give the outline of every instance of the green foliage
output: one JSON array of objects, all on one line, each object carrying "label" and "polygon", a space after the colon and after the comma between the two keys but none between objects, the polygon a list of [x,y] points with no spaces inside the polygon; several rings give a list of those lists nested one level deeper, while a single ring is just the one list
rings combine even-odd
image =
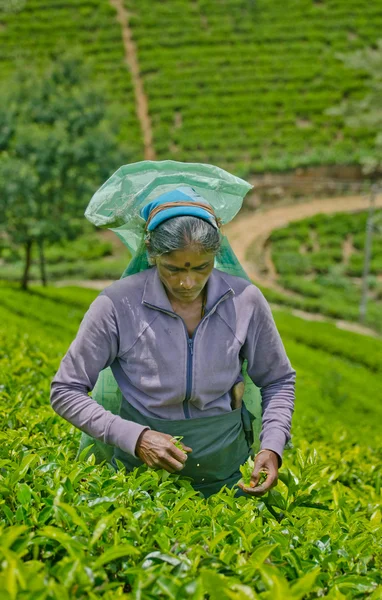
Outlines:
[{"label": "green foliage", "polygon": [[[24,62],[43,70],[50,55],[55,52],[59,54],[70,48],[74,48],[87,59],[93,59],[93,67],[90,76],[90,87],[103,81],[108,105],[112,111],[118,113],[118,141],[124,145],[124,154],[125,162],[130,162],[133,156],[137,161],[143,158],[143,143],[134,105],[134,96],[130,73],[124,62],[124,50],[120,24],[117,20],[115,8],[106,0],[51,0],[47,3],[40,0],[0,0],[0,42],[1,46],[0,81],[7,80],[17,67]],[[15,8],[17,4],[17,10],[9,10],[9,7]]]},{"label": "green foliage", "polygon": [[72,240],[83,230],[82,219],[83,211],[96,183],[101,183],[120,162],[120,156],[114,136],[116,125],[107,114],[105,101],[100,88],[89,84],[89,68],[83,64],[81,57],[74,53],[66,53],[58,57],[42,72],[24,65],[4,87],[2,94],[4,101],[0,113],[3,135],[0,148],[0,193],[3,199],[0,211],[0,220],[6,236],[14,245],[22,245],[27,248],[23,285],[27,287],[30,253],[33,243],[37,242],[42,256],[44,245],[67,239]]},{"label": "green foliage", "polygon": [[[53,244],[46,249],[45,256],[47,265],[65,262],[73,263],[79,260],[86,261],[112,255],[114,250],[111,242],[102,241],[98,232],[90,231],[85,233],[75,240],[61,240],[58,244]],[[22,259],[22,248],[3,243],[3,247],[0,250],[0,256],[3,260],[4,264],[20,262]]]},{"label": "green foliage", "polygon": [[338,115],[345,118],[345,122],[352,131],[352,134],[366,130],[374,132],[374,143],[364,149],[359,159],[365,173],[379,173],[382,169],[382,136],[381,132],[382,122],[382,116],[380,108],[382,104],[382,38],[373,47],[365,48],[349,54],[341,54],[340,58],[348,68],[367,73],[368,77],[368,93],[361,99],[345,100],[337,107],[327,111],[330,115]]},{"label": "green foliage", "polygon": [[245,176],[252,172],[289,170],[298,166],[357,163],[364,152],[372,148],[375,132],[365,125],[357,130],[357,137],[345,126],[343,116],[325,114],[325,110],[347,98],[361,98],[369,87],[363,71],[347,69],[337,54],[375,43],[381,34],[381,13],[367,1],[346,3],[335,0],[320,2],[287,0],[282,6],[262,0],[230,0],[189,2],[185,0],[174,0],[169,8],[167,3],[125,0],[124,4],[129,10],[154,131],[154,142],[159,158],[217,163]]},{"label": "green foliage", "polygon": [[[83,303],[82,315],[96,291],[78,289],[78,299],[72,289],[38,289],[39,305],[33,304],[33,294],[23,294],[30,313],[22,317],[0,304],[0,320],[8,325],[0,332],[0,466],[0,550],[2,565],[0,584],[3,600],[51,600],[137,598],[215,599],[308,600],[319,597],[334,599],[366,598],[376,600],[381,590],[381,474],[380,435],[375,425],[382,417],[377,398],[382,386],[381,374],[367,368],[379,342],[341,331],[337,341],[329,326],[316,323],[314,328],[296,343],[295,332],[303,332],[305,324],[282,313],[274,313],[289,355],[298,373],[297,398],[292,447],[285,452],[278,486],[262,498],[234,498],[234,490],[224,490],[205,501],[184,477],[142,467],[129,474],[93,462],[93,458],[75,458],[81,433],[53,412],[49,405],[50,382],[81,318],[80,310],[68,325],[68,310]],[[20,292],[10,285],[2,290],[19,307]],[[61,327],[48,319],[48,312],[58,321],[61,313]],[[352,347],[354,354],[351,364],[346,357]]]},{"label": "green foliage", "polygon": [[[115,280],[119,279],[130,259],[129,251],[124,247],[120,249],[114,249],[112,243],[104,240],[102,236],[103,232],[95,231],[90,225],[85,227],[85,233],[75,240],[65,241],[54,244],[47,248],[45,253],[46,263],[46,272],[49,281],[76,279],[106,279]],[[22,253],[20,248],[7,241],[0,250],[0,279],[11,281],[20,281],[23,271]],[[38,259],[35,252],[32,252],[29,276],[29,281],[35,281],[40,279]]]},{"label": "green foliage", "polygon": [[[287,290],[294,293],[288,295],[269,289],[263,291],[270,302],[282,304],[309,312],[316,312],[335,318],[355,321],[359,320],[359,307],[361,296],[361,280],[364,264],[364,245],[367,213],[363,211],[356,213],[328,215],[320,214],[289,225],[272,232],[269,241],[271,245],[272,258],[278,275],[278,282]],[[382,241],[379,224],[382,212],[378,209],[375,213],[375,229],[372,246],[372,258],[370,266],[370,288],[366,324],[382,333],[382,316],[381,304],[382,288],[379,284],[379,278],[382,272]]]}]

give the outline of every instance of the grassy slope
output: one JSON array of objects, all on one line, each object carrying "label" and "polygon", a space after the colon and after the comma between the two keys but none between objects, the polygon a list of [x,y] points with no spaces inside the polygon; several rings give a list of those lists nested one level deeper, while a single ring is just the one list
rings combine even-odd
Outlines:
[{"label": "grassy slope", "polygon": [[325,110],[346,98],[360,98],[367,88],[363,73],[346,69],[336,55],[371,45],[381,36],[382,14],[379,6],[366,0],[326,0],[322,2],[307,0],[287,0],[281,4],[264,0],[209,0],[160,2],[125,0],[125,6],[131,11],[131,23],[138,50],[141,69],[153,124],[155,147],[160,158],[217,163],[243,174],[266,170],[284,170],[295,166],[354,162],[359,151],[370,144],[373,134],[364,130],[348,131],[340,118],[324,115]]},{"label": "grassy slope", "polygon": [[[28,64],[42,66],[47,59],[48,53],[58,48],[76,47],[81,49],[85,57],[92,57],[94,61],[94,79],[104,83],[112,105],[123,107],[123,117],[121,121],[120,138],[124,141],[128,140],[128,146],[134,161],[142,159],[143,153],[142,142],[139,125],[135,115],[134,96],[130,74],[124,62],[124,51],[120,26],[116,18],[116,11],[107,0],[48,0],[29,0],[25,2],[13,3],[15,7],[19,4],[20,10],[10,11],[0,10],[0,81],[5,80],[15,71],[15,60],[26,61]],[[5,7],[12,2],[5,2]]]},{"label": "grassy slope", "polygon": [[[325,110],[346,98],[360,98],[368,85],[362,73],[346,69],[336,55],[340,52],[348,52],[371,45],[380,37],[382,14],[378,5],[367,0],[328,0],[321,2],[306,0],[286,0],[282,5],[261,0],[210,0],[159,2],[125,0],[138,53],[138,57],[153,126],[154,144],[159,159],[210,162],[231,168],[238,174],[267,170],[283,170],[304,165],[352,163],[373,138],[373,133],[365,130],[348,131],[339,117],[325,115]],[[6,79],[14,68],[14,59],[25,59],[31,63],[42,63],[51,48],[79,45],[86,55],[95,57],[95,76],[105,82],[112,102],[124,108],[120,137],[128,142],[132,155],[138,160],[142,158],[142,139],[135,112],[131,78],[125,66],[120,26],[109,0],[29,0],[4,4],[20,9],[0,12],[0,80]]]}]

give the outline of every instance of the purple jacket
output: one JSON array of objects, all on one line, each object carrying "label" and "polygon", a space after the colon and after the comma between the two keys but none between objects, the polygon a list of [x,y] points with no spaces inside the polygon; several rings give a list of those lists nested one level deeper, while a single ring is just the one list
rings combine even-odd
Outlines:
[{"label": "purple jacket", "polygon": [[155,267],[117,281],[102,291],[90,306],[82,321],[76,337],[67,351],[51,384],[51,405],[58,414],[93,437],[135,455],[136,442],[144,427],[113,414],[95,402],[87,393],[93,388],[101,370],[110,366],[124,398],[143,414],[154,417],[175,420],[217,415],[231,410],[231,389],[239,378],[243,360],[248,359],[248,375],[261,390],[263,411],[261,447],[273,450],[281,457],[285,443],[290,439],[290,429],[294,403],[295,372],[291,366],[275,324],[268,304],[258,288],[245,280],[214,269],[207,283],[206,312],[190,341],[184,321],[174,313]]}]

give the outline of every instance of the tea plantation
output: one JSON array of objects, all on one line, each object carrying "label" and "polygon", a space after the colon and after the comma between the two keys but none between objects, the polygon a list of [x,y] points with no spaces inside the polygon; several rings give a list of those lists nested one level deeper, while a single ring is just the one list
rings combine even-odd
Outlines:
[{"label": "tea plantation", "polygon": [[[273,232],[268,241],[271,251],[271,258],[277,273],[277,282],[294,294],[288,298],[280,295],[281,303],[288,303],[311,312],[318,312],[334,317],[357,321],[359,317],[359,307],[361,296],[367,212],[360,212],[351,214],[324,215],[320,214],[289,225]],[[372,240],[372,250],[369,281],[369,293],[366,323],[378,331],[382,333],[382,231],[380,226],[382,211],[375,211],[375,229]],[[272,300],[279,299],[272,294]]]},{"label": "tea plantation", "polygon": [[[76,279],[104,279],[117,280],[125,269],[130,257],[128,250],[125,246],[116,249],[110,241],[103,236],[103,232],[96,231],[95,227],[85,221],[84,228],[84,233],[78,238],[74,240],[68,240],[53,244],[45,249],[46,270],[48,281]],[[22,246],[16,246],[3,239],[0,242],[0,278],[9,281],[19,282],[22,278],[22,274],[24,269],[25,251]],[[29,276],[30,281],[40,280],[41,275],[40,271],[38,254],[35,250],[32,254]]]},{"label": "tea plantation", "polygon": [[[382,32],[381,3],[364,0],[285,0],[281,3],[264,0],[173,0],[167,2],[124,0],[122,4],[128,12],[128,22],[135,45],[140,75],[147,98],[153,134],[153,146],[158,159],[216,163],[241,175],[268,170],[282,171],[299,166],[355,163],[373,144],[375,133],[372,128],[348,129],[341,117],[327,114],[327,109],[337,105],[344,99],[360,99],[367,93],[369,82],[366,72],[346,68],[339,55],[375,45]],[[14,72],[15,59],[42,66],[50,51],[76,46],[88,57],[94,58],[94,78],[105,85],[111,103],[123,109],[120,119],[120,139],[128,142],[134,161],[143,159],[143,140],[135,109],[134,92],[130,73],[125,65],[121,26],[114,6],[107,0],[1,0],[0,5],[0,83]]]},{"label": "tea plantation", "polygon": [[382,357],[380,340],[340,331],[329,324],[308,324],[281,311],[274,314],[292,363],[298,372],[296,411],[293,424],[292,448],[286,449],[278,487],[260,499],[233,497],[233,492],[225,490],[206,500],[193,491],[187,479],[142,467],[129,475],[114,471],[106,465],[95,465],[90,457],[76,457],[80,433],[53,412],[49,403],[49,383],[78,328],[81,318],[97,292],[77,288],[45,289],[34,287],[28,294],[3,283],[0,296],[0,417],[1,421],[0,446],[0,595],[2,600],[142,599],[281,600],[368,598],[374,600],[382,599],[381,454],[381,433]]},{"label": "tea plantation", "polygon": [[47,2],[43,0],[1,0],[0,5],[0,83],[5,81],[15,72],[15,67],[25,61],[32,66],[43,67],[52,52],[60,53],[69,48],[77,48],[83,55],[85,59],[92,59],[94,79],[102,83],[107,93],[110,104],[118,107],[123,106],[123,118],[120,122],[120,139],[128,138],[132,156],[139,156],[142,151],[142,143],[139,125],[135,115],[134,96],[130,74],[124,63],[124,51],[120,26],[117,21],[115,10],[107,0],[51,0]]}]

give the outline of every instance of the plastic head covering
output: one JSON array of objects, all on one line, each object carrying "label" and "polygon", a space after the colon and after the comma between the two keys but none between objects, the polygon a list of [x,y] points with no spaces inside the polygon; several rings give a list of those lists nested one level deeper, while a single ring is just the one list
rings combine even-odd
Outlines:
[{"label": "plastic head covering", "polygon": [[[96,226],[107,227],[113,231],[129,249],[132,258],[121,278],[149,268],[145,243],[145,219],[141,213],[145,206],[158,199],[164,194],[173,192],[178,189],[184,190],[188,186],[187,195],[193,194],[213,208],[217,218],[224,224],[230,222],[241,208],[244,196],[252,187],[249,183],[214,165],[195,163],[186,163],[168,160],[166,161],[144,161],[122,166],[102,185],[92,198],[85,212],[86,218]],[[237,276],[248,278],[233,252],[226,237],[222,236],[221,249],[215,260],[216,268]]]},{"label": "plastic head covering", "polygon": [[[241,208],[244,196],[252,187],[249,183],[215,166],[206,164],[169,161],[144,161],[122,166],[102,185],[92,198],[85,212],[86,218],[96,226],[107,227],[116,233],[130,251],[132,259],[120,278],[125,277],[149,268],[145,243],[145,231],[146,219],[154,206],[163,201],[174,200],[181,193],[187,196],[187,200],[206,204],[213,208],[217,218],[224,224],[232,220]],[[114,414],[119,414],[121,394],[110,367],[101,372],[92,393],[92,398]],[[215,258],[215,268],[230,274],[249,279],[236,257],[226,237],[222,234],[220,251]],[[256,416],[253,427],[255,435],[254,449],[256,450],[261,424],[261,404],[259,391],[245,372],[246,381],[244,402],[250,412]],[[113,454],[113,448],[83,433],[81,439],[78,455],[91,444],[97,462],[104,460],[110,461]],[[173,206],[156,214],[159,219],[151,222],[152,228],[158,225],[160,220],[180,214],[190,214],[189,209],[198,210],[197,207]],[[211,218],[211,214],[206,211],[203,215],[207,220]]]},{"label": "plastic head covering", "polygon": [[206,201],[189,186],[181,186],[172,191],[163,194],[141,209],[140,213],[146,222],[145,231],[152,231],[162,223],[167,220],[174,217],[188,215],[200,218],[211,224],[216,229],[220,228],[212,207]]}]

